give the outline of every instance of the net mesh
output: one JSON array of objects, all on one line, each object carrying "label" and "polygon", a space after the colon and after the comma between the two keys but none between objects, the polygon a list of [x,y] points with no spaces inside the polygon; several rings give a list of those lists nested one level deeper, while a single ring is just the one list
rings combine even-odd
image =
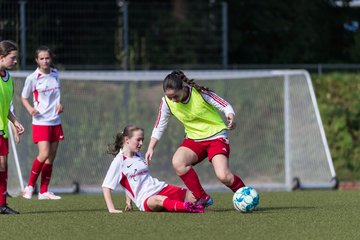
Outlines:
[{"label": "net mesh", "polygon": [[[230,169],[242,178],[246,184],[266,189],[286,188],[286,179],[289,175],[300,178],[302,182],[315,183],[329,182],[333,175],[331,157],[326,154],[327,145],[321,133],[322,126],[316,115],[316,106],[312,99],[306,72],[300,71],[289,72],[255,71],[184,71],[191,78],[195,78],[200,84],[208,87],[231,103],[236,113],[237,128],[229,133],[231,149]],[[56,159],[50,188],[54,191],[73,187],[73,181],[79,182],[82,192],[101,191],[101,184],[112,159],[106,152],[107,145],[113,142],[115,134],[122,131],[127,124],[135,124],[145,128],[145,141],[142,151],[144,155],[157,116],[160,100],[163,95],[162,80],[169,72],[109,72],[105,73],[93,72],[61,72],[62,104],[66,107],[61,120],[66,139],[60,143]],[[183,127],[173,116],[169,122],[167,130],[158,144],[154,154],[151,170],[153,176],[168,183],[183,186],[182,182],[175,172],[171,164],[172,156],[184,137]],[[32,163],[37,153],[37,146],[32,143],[31,126],[31,118],[19,100],[27,72],[14,72],[15,86],[15,97],[14,102],[16,113],[26,130],[17,149],[23,177],[26,183]],[[226,189],[217,179],[211,164],[206,160],[194,167],[206,189]],[[9,184],[18,184],[17,175],[9,178]],[[284,76],[288,76],[288,91],[284,87]],[[9,163],[13,162],[13,154],[9,155]],[[288,161],[290,171],[286,171]]]}]

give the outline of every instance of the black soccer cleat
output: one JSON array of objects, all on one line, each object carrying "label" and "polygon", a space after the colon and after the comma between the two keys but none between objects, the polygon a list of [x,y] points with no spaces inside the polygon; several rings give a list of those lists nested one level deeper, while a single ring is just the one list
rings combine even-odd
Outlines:
[{"label": "black soccer cleat", "polygon": [[18,214],[20,213],[16,211],[6,205],[1,207],[0,208],[0,214]]}]

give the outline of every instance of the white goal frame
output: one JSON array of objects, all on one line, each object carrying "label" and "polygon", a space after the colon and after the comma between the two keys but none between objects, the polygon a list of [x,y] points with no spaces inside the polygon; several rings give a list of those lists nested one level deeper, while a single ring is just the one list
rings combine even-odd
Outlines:
[{"label": "white goal frame", "polygon": [[[266,186],[265,189],[281,189],[290,191],[296,188],[306,189],[309,188],[335,188],[338,184],[334,167],[327,141],[316,98],[309,73],[305,70],[184,70],[187,76],[196,80],[242,79],[257,78],[268,78],[279,77],[283,78],[284,112],[284,149],[285,183],[283,186]],[[290,101],[289,80],[292,76],[303,75],[306,80],[316,118],[317,123],[321,137],[322,144],[325,151],[327,162],[331,177],[328,182],[324,182],[304,183],[293,173],[291,165],[292,159],[291,160],[290,131],[289,121]],[[146,81],[160,81],[172,71],[166,70],[160,70],[158,71],[60,71],[60,79],[82,80],[91,81],[112,81],[117,82]],[[12,135],[10,135],[10,139],[16,162],[20,183],[20,189],[24,188],[20,167],[19,160],[17,156],[16,146]],[[31,72],[25,71],[14,71],[10,74],[15,78],[24,78]],[[265,187],[253,185],[256,188],[261,189]]]}]

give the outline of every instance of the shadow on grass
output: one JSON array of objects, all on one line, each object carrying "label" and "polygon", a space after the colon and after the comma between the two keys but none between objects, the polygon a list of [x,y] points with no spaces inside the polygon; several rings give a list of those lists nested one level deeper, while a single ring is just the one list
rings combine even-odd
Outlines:
[{"label": "shadow on grass", "polygon": [[107,209],[80,209],[82,210],[74,209],[70,209],[66,210],[59,210],[41,211],[37,211],[25,212],[21,212],[21,215],[30,214],[43,214],[60,213],[64,213],[81,212],[101,212],[108,213]]},{"label": "shadow on grass", "polygon": [[[285,207],[262,207],[252,212],[253,213],[267,213],[276,212],[280,212],[288,210],[311,210],[316,208],[314,207],[296,206],[290,206]],[[216,212],[233,212],[237,210],[233,209],[210,209],[207,211]]]}]

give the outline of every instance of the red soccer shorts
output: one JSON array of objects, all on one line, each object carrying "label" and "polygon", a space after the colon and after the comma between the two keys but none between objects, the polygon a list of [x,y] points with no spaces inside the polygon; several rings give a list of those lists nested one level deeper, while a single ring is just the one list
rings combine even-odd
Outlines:
[{"label": "red soccer shorts", "polygon": [[61,125],[52,126],[32,125],[33,137],[33,142],[36,143],[43,141],[54,142],[64,140],[64,136],[63,132],[62,127]]},{"label": "red soccer shorts", "polygon": [[3,135],[0,135],[0,155],[3,156],[7,156],[9,154],[8,139],[3,137]]},{"label": "red soccer shorts", "polygon": [[203,161],[207,156],[210,162],[214,156],[220,154],[225,155],[228,159],[230,155],[230,148],[228,139],[223,138],[219,138],[211,140],[199,141],[195,141],[191,139],[186,138],[182,143],[180,146],[186,147],[190,149],[195,152],[198,157],[198,162],[196,163]]},{"label": "red soccer shorts", "polygon": [[[169,198],[173,200],[184,201],[185,199],[187,190],[183,188],[181,188],[177,186],[172,185],[168,185],[160,191],[157,195],[167,196]],[[144,207],[145,211],[150,212],[152,211],[147,204],[148,198],[147,198],[144,203]]]}]

